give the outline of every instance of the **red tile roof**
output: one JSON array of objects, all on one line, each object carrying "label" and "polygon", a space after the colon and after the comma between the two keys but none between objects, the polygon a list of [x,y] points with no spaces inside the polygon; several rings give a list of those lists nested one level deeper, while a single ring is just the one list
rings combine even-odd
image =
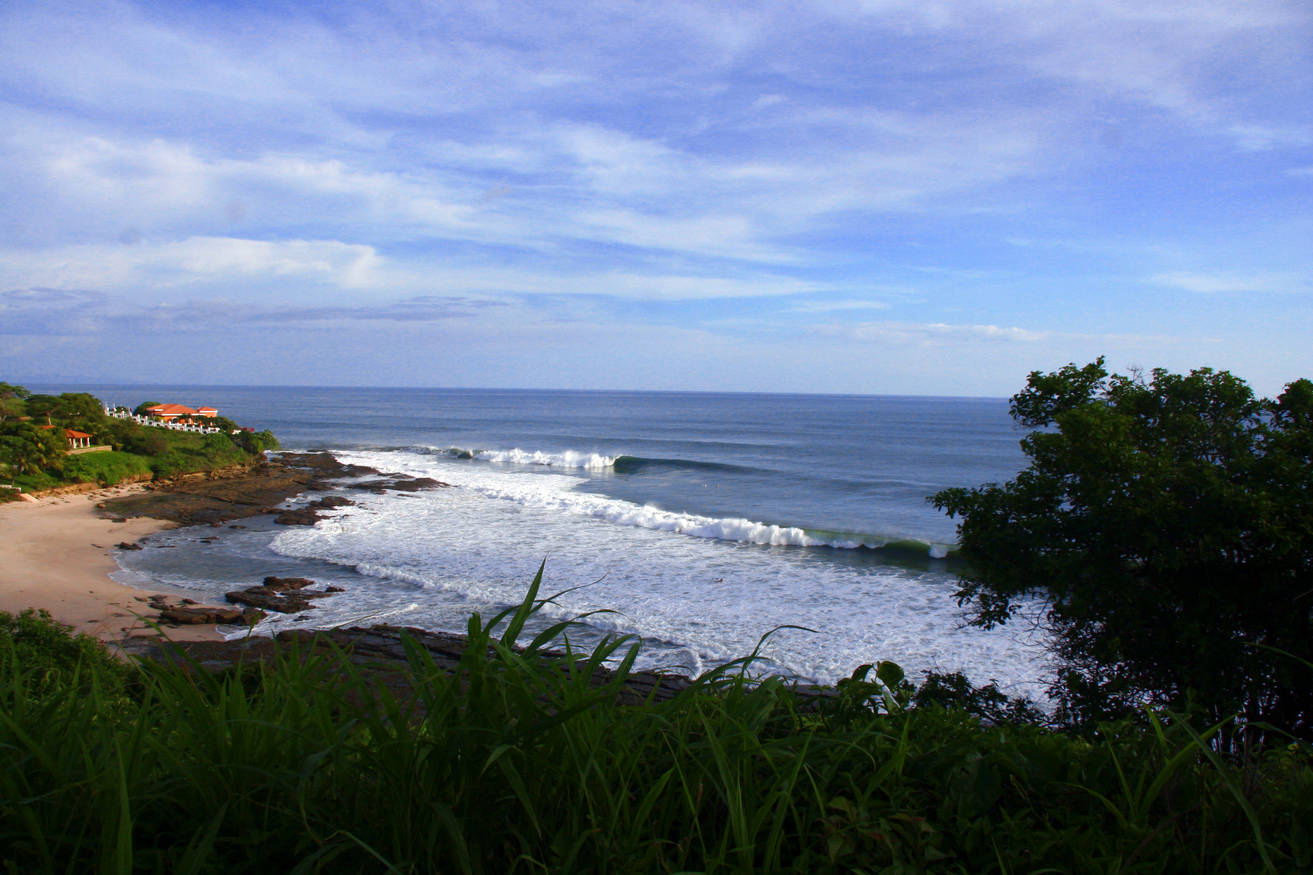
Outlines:
[{"label": "red tile roof", "polygon": [[217,415],[217,408],[205,406],[195,409],[179,404],[168,403],[160,404],[147,408],[148,413],[158,416],[190,416],[194,415],[205,416]]},{"label": "red tile roof", "polygon": [[173,416],[190,415],[197,412],[191,408],[178,404],[169,403],[167,404],[160,404],[147,408],[147,412],[159,416]]}]

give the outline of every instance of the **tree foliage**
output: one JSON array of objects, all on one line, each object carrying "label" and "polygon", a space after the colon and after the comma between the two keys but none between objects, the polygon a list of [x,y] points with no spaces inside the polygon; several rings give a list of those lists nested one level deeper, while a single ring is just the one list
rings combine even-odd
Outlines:
[{"label": "tree foliage", "polygon": [[65,453],[64,442],[61,434],[56,435],[56,429],[42,429],[30,423],[16,420],[0,421],[0,472],[9,476],[30,474],[42,470],[57,473],[61,472]]},{"label": "tree foliage", "polygon": [[232,436],[233,441],[244,451],[253,455],[257,455],[267,450],[273,450],[279,448],[279,442],[270,430],[266,430],[258,432],[250,432],[241,430]]},{"label": "tree foliage", "polygon": [[[65,482],[94,481],[111,484],[124,476],[138,476],[148,470],[161,477],[244,464],[266,449],[277,448],[278,442],[270,432],[243,432],[231,419],[213,418],[213,424],[238,434],[214,433],[202,435],[147,426],[107,415],[101,401],[89,393],[33,394],[22,387],[0,381],[0,476],[26,489],[47,489]],[[99,456],[70,463],[63,428],[70,428],[90,434],[93,443],[140,457],[132,462]],[[149,400],[136,408],[138,412],[157,403]]]},{"label": "tree foliage", "polygon": [[942,490],[930,500],[959,519],[959,539],[971,569],[960,580],[959,602],[973,605],[973,623],[986,627],[1007,622],[1027,598],[1044,598],[1061,670],[1053,689],[1069,719],[1090,723],[1147,704],[1196,709],[1213,718],[1239,713],[1250,727],[1264,721],[1308,738],[1313,732],[1313,383],[1297,380],[1277,400],[1258,399],[1246,383],[1227,372],[1201,368],[1183,376],[1158,369],[1149,374],[1109,375],[1101,358],[1092,364],[1030,375],[1027,388],[1011,399],[1012,418],[1031,430],[1021,442],[1030,465],[1008,484]]},{"label": "tree foliage", "polygon": [[0,381],[0,423],[11,417],[23,416],[26,410],[24,400],[30,393],[24,387]]}]

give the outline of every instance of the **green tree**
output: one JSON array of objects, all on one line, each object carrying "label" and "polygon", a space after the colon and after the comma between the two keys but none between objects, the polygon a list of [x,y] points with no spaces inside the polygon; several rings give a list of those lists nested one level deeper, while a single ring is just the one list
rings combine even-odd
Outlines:
[{"label": "green tree", "polygon": [[279,448],[279,442],[270,430],[265,430],[258,432],[239,431],[231,437],[236,445],[244,451],[252,455],[257,455],[267,450],[273,450]]},{"label": "green tree", "polygon": [[10,418],[16,418],[25,414],[26,408],[24,399],[31,394],[24,387],[0,381],[0,421]]},{"label": "green tree", "polygon": [[59,397],[45,394],[31,394],[25,400],[26,413],[34,419],[42,423],[53,420],[60,408]]},{"label": "green tree", "polygon": [[960,520],[957,534],[970,568],[960,580],[959,602],[973,606],[973,623],[987,628],[1011,619],[1025,599],[1044,598],[1061,670],[1052,690],[1069,720],[1087,724],[1124,714],[1142,704],[1188,708],[1218,720],[1237,713],[1250,728],[1264,721],[1305,737],[1313,737],[1313,469],[1313,383],[1299,379],[1276,400],[1258,399],[1243,381],[1226,372],[1198,369],[1185,376],[1154,369],[1151,375],[1109,376],[1102,360],[1029,376],[1027,388],[1011,399],[1012,418],[1031,430],[1021,443],[1030,465],[1008,484],[943,490],[930,500]]},{"label": "green tree", "polygon": [[85,426],[95,426],[106,418],[102,402],[90,393],[80,392],[78,393],[63,393],[59,396],[55,411],[56,416],[67,421]]},{"label": "green tree", "polygon": [[57,429],[43,429],[27,422],[10,420],[0,423],[0,468],[12,475],[21,475],[42,471],[57,474],[62,471],[63,460],[66,454],[62,433]]}]

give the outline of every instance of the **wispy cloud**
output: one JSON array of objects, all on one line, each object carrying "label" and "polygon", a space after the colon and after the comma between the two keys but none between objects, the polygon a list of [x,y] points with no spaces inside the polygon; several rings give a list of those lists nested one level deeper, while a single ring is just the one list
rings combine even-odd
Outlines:
[{"label": "wispy cloud", "polygon": [[[1077,0],[1068,4],[918,0],[769,0],[733,8],[699,0],[597,6],[554,0],[523,4],[174,5],[16,0],[0,7],[0,288],[23,289],[51,313],[135,317],[160,326],[240,317],[242,326],[358,324],[401,332],[409,312],[416,330],[461,329],[508,356],[546,354],[552,333],[533,328],[532,318],[652,336],[685,325],[742,342],[725,361],[758,361],[743,374],[763,373],[805,325],[833,343],[950,344],[972,350],[1025,349],[1017,358],[985,356],[991,367],[1080,339],[1068,327],[1097,321],[1101,338],[1170,336],[1183,317],[1160,295],[1127,308],[1124,298],[1147,285],[1200,293],[1182,335],[1205,345],[1251,318],[1304,325],[1275,292],[1309,292],[1311,211],[1303,188],[1313,136],[1313,10],[1303,0]],[[54,332],[55,324],[24,303],[21,325]],[[70,308],[52,293],[107,295]],[[681,355],[695,356],[702,336],[686,335]]]},{"label": "wispy cloud", "polygon": [[884,310],[890,306],[887,302],[875,300],[849,299],[845,300],[828,300],[804,301],[794,304],[788,308],[792,312],[806,314],[822,314],[836,312],[871,310]]},{"label": "wispy cloud", "polygon": [[1044,340],[1051,336],[1050,332],[1036,331],[1015,327],[1003,327],[992,325],[929,323],[912,323],[891,321],[869,322],[855,323],[833,323],[815,326],[808,330],[819,335],[843,337],[855,341],[925,345],[936,345],[955,342],[964,339],[1009,343],[1024,343]]},{"label": "wispy cloud", "polygon": [[1178,271],[1156,274],[1149,279],[1152,283],[1204,294],[1262,292],[1291,293],[1306,292],[1313,290],[1313,279],[1294,275],[1265,273],[1251,274],[1228,272],[1203,272]]}]

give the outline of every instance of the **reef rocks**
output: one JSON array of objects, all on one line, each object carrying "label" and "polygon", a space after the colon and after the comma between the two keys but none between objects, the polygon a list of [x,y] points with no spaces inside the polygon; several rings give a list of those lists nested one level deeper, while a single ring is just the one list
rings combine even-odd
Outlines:
[{"label": "reef rocks", "polygon": [[327,597],[340,588],[332,588],[328,591],[305,591],[306,587],[314,585],[315,581],[305,578],[282,578],[271,576],[264,578],[264,584],[237,591],[229,592],[224,596],[232,603],[247,605],[257,609],[287,614],[305,611],[313,607],[312,600]]},{"label": "reef rocks", "polygon": [[427,477],[418,477],[397,473],[384,475],[384,478],[363,481],[353,484],[353,488],[365,490],[375,494],[382,494],[387,491],[414,492],[449,487],[449,484]]},{"label": "reef rocks", "polygon": [[159,620],[163,623],[174,625],[250,625],[264,618],[264,612],[251,608],[244,609],[222,606],[199,605],[193,599],[183,599],[178,603],[172,603],[168,596],[156,594],[149,597],[148,602],[151,608],[159,612]]},{"label": "reef rocks", "polygon": [[279,513],[273,522],[283,525],[313,525],[321,518],[318,511],[340,507],[353,506],[354,502],[344,497],[330,495],[309,503],[304,507],[286,510]]}]

